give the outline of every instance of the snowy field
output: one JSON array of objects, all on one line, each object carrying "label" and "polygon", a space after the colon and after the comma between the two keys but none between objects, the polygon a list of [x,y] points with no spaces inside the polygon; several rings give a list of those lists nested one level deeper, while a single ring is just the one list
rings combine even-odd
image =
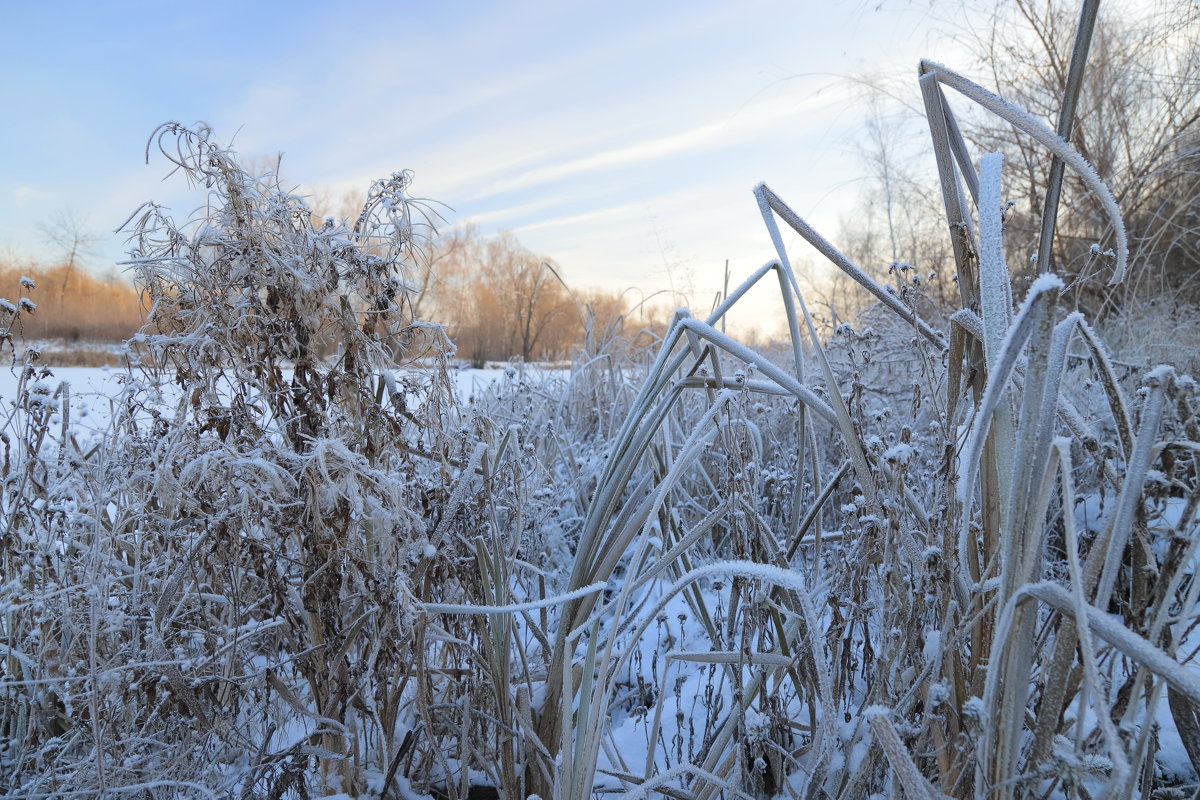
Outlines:
[{"label": "snowy field", "polygon": [[[144,380],[138,372],[116,367],[51,367],[49,376],[35,380],[46,393],[55,396],[66,387],[71,397],[71,426],[76,435],[85,437],[96,434],[105,429],[111,419],[114,399],[133,381]],[[508,382],[525,380],[536,381],[558,374],[558,370],[544,370],[531,366],[521,368],[496,366],[484,369],[462,368],[450,370],[459,403],[468,403]],[[19,368],[0,369],[0,402],[7,406],[17,397],[22,376]],[[164,403],[169,402],[170,388],[164,392]],[[420,378],[422,370],[414,370],[413,374]]]}]

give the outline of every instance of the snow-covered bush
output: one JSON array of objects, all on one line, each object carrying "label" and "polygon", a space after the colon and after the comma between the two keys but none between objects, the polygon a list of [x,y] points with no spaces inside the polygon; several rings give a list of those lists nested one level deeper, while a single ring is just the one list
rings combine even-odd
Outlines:
[{"label": "snow-covered bush", "polygon": [[[402,689],[392,683],[421,660],[413,639],[414,586],[437,560],[426,515],[443,488],[423,462],[454,460],[458,444],[444,433],[453,410],[444,368],[445,337],[408,314],[405,278],[428,224],[424,206],[407,195],[410,176],[402,172],[373,185],[363,214],[349,228],[329,222],[316,227],[302,199],[284,192],[270,176],[250,176],[202,130],[171,124],[158,129],[151,141],[189,179],[208,191],[207,204],[182,224],[148,204],[131,219],[133,269],[151,313],[138,340],[141,363],[128,374],[108,432],[85,452],[71,439],[69,393],[29,366],[5,433],[12,451],[5,482],[3,755],[4,792],[26,795],[133,788],[277,795],[288,786],[364,791],[370,767],[381,774],[404,734],[396,720]],[[394,376],[413,355],[434,367]]]}]

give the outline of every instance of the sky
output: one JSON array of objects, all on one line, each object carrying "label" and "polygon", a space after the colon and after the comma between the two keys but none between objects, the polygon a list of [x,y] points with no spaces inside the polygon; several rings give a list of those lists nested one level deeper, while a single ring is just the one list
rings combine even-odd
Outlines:
[{"label": "sky", "polygon": [[913,77],[921,55],[951,64],[961,55],[950,28],[961,5],[920,0],[880,2],[633,1],[375,2],[36,3],[0,0],[5,25],[0,29],[0,106],[9,111],[0,133],[0,251],[19,258],[56,256],[42,228],[67,213],[99,237],[87,261],[100,272],[123,258],[123,236],[112,232],[145,200],[156,200],[183,217],[205,199],[153,153],[146,165],[146,139],[160,122],[205,123],[246,159],[281,153],[284,178],[319,201],[342,196],[398,169],[414,170],[413,193],[442,202],[446,226],[473,221],[485,234],[510,229],[530,249],[555,260],[572,286],[690,291],[697,304],[721,287],[727,258],[734,282],[774,256],[750,191],[764,180],[802,215],[835,240],[840,217],[856,202],[865,168],[855,146],[863,118],[862,76]]}]

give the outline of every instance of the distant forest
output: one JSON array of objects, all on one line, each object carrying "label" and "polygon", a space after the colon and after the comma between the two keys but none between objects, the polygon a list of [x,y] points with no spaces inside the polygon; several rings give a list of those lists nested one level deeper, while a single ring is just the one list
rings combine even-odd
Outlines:
[{"label": "distant forest", "polygon": [[[475,364],[520,357],[527,361],[564,360],[591,335],[608,339],[624,327],[628,314],[636,312],[641,324],[653,328],[651,312],[636,308],[627,292],[568,289],[554,263],[529,251],[509,232],[486,238],[471,226],[451,228],[427,246],[414,275],[407,276],[414,290],[408,299],[414,319],[442,323],[455,344],[458,357]],[[34,313],[23,313],[12,332],[15,338],[31,341],[57,340],[68,343],[92,342],[115,343],[130,338],[141,328],[149,311],[135,287],[116,271],[96,275],[75,258],[56,264],[0,260],[0,296],[15,306],[22,303]]]}]

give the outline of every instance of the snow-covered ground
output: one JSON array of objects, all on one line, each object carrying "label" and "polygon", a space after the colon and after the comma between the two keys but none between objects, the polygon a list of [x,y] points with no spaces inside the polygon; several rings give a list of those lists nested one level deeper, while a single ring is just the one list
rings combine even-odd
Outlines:
[{"label": "snow-covered ground", "polygon": [[[97,433],[107,427],[112,415],[113,401],[133,382],[143,380],[138,372],[116,367],[50,367],[48,376],[42,377],[40,368],[28,387],[40,382],[49,395],[56,396],[64,389],[70,393],[71,425],[77,436]],[[533,366],[521,368],[496,366],[484,369],[464,368],[451,370],[458,401],[465,403],[495,387],[500,382],[542,377],[547,372]],[[19,366],[0,370],[0,403],[7,409],[16,400],[20,387],[22,370]]]}]

